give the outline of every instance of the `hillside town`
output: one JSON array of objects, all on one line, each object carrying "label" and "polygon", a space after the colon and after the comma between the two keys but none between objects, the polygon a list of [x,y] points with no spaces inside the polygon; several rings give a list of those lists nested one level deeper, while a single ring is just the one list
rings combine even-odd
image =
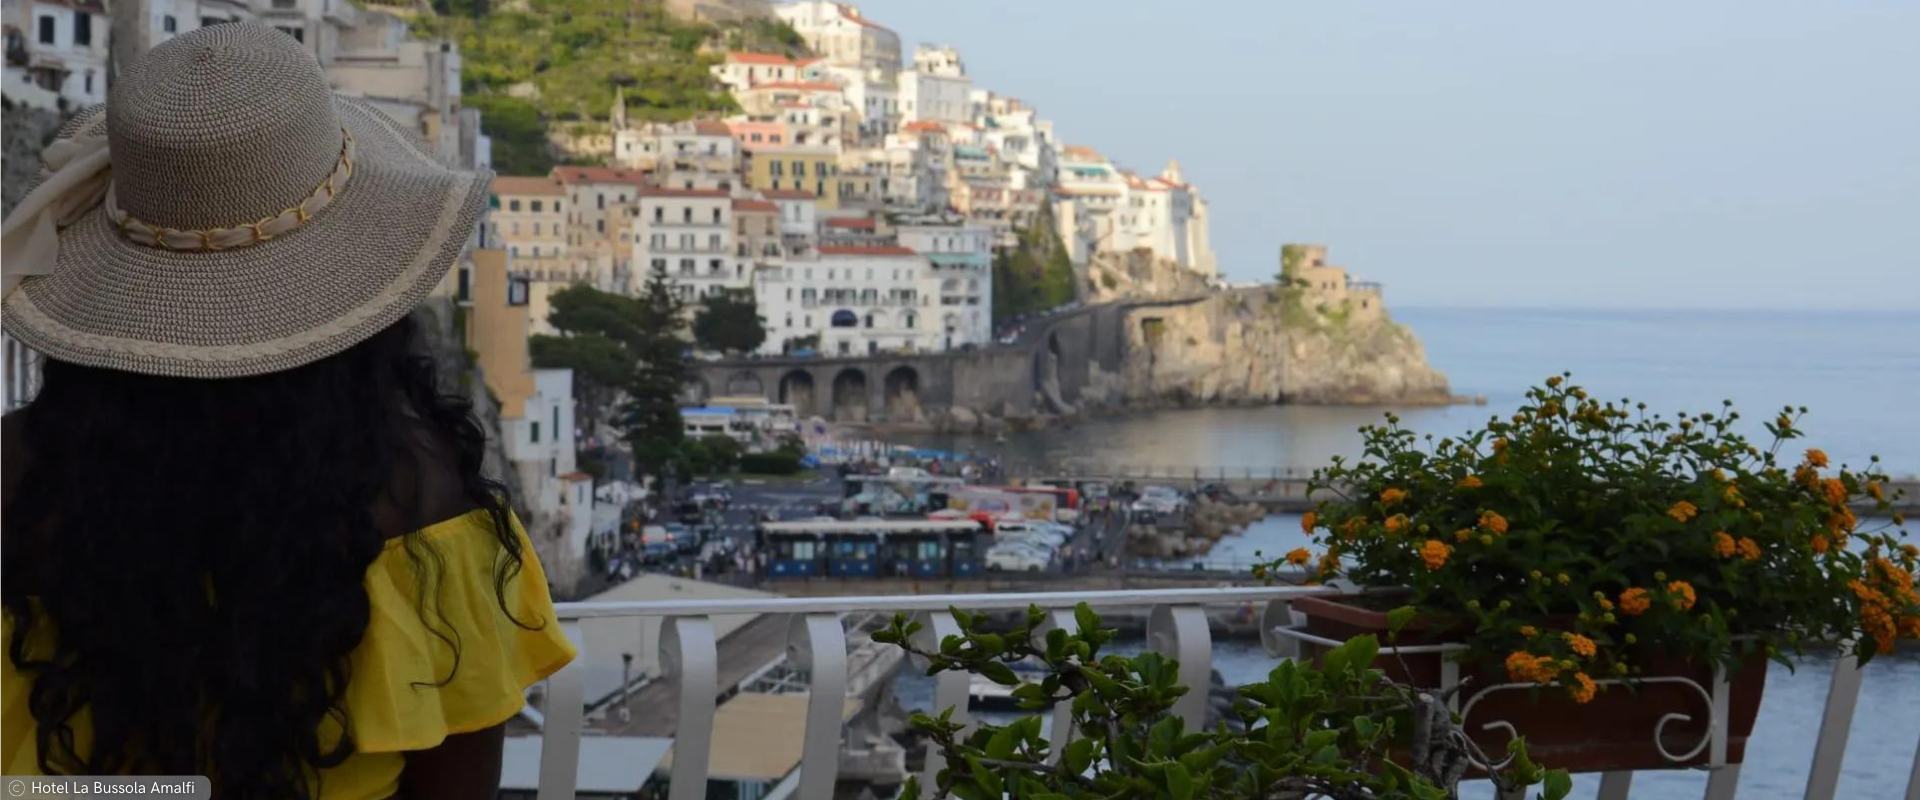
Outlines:
[{"label": "hillside town", "polygon": [[[758,14],[792,29],[812,56],[730,50],[714,53],[711,81],[733,98],[739,112],[670,122],[631,120],[621,87],[602,130],[549,126],[549,146],[560,165],[541,175],[498,175],[489,213],[436,297],[498,416],[499,450],[548,569],[563,590],[587,573],[591,553],[608,550],[641,490],[629,475],[583,472],[578,455],[614,444],[620,435],[583,406],[573,369],[535,369],[528,337],[551,333],[549,297],[571,285],[636,296],[651,274],[663,275],[690,315],[714,297],[750,298],[767,335],[755,354],[830,357],[990,348],[995,342],[994,264],[1035,234],[1057,238],[1077,273],[1067,301],[1085,295],[1086,265],[1103,254],[1124,254],[1217,283],[1205,201],[1175,163],[1152,175],[1130,171],[1089,146],[1064,144],[1054,125],[1027,102],[975,84],[955,47],[923,44],[906,53],[899,34],[846,3],[811,0],[774,6],[744,4],[728,13]],[[116,27],[116,13],[102,0],[6,0],[4,93],[10,115],[38,113],[51,122],[106,100],[111,65],[194,28],[237,22],[269,24],[310,49],[337,92],[364,98],[430,143],[442,159],[466,169],[492,169],[492,145],[479,109],[463,103],[462,52],[457,42],[430,36],[433,11],[424,4],[330,0],[131,0],[143,25]],[[757,450],[773,446],[773,427],[794,428],[790,410],[776,406],[749,424],[711,397],[685,399],[690,435],[720,431]],[[34,354],[10,339],[5,342],[5,405],[9,411],[30,399],[38,382]],[[766,398],[719,398],[738,406],[771,405]],[[710,10],[698,5],[673,12],[697,18]]]},{"label": "hillside town", "polygon": [[767,331],[761,355],[814,351],[827,355],[943,351],[989,344],[993,336],[993,256],[1018,246],[1021,231],[1048,223],[1079,266],[1098,253],[1143,251],[1202,277],[1218,274],[1208,237],[1208,204],[1173,162],[1157,175],[1135,174],[1089,147],[1063,144],[1054,124],[1022,100],[974,84],[956,48],[921,44],[904,61],[900,35],[845,3],[811,0],[773,8],[816,55],[798,58],[772,53],[729,51],[710,69],[742,111],[723,118],[651,123],[629,120],[625,97],[618,92],[605,130],[550,132],[552,147],[572,163],[604,163],[598,167],[562,166],[545,175],[499,177],[486,245],[508,251],[515,273],[529,276],[534,317],[540,319],[548,291],[581,281],[610,292],[633,292],[649,273],[663,273],[689,305],[725,293],[752,296]]}]

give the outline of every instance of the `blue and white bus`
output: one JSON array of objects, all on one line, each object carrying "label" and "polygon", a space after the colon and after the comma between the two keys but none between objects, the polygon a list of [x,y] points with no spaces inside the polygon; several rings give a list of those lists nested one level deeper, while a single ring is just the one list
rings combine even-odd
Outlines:
[{"label": "blue and white bus", "polygon": [[991,535],[982,524],[972,520],[873,519],[846,521],[763,522],[758,531],[759,547],[766,553],[768,578],[799,578],[822,577],[857,578],[898,577],[929,578],[967,577],[981,574],[984,549],[991,543]]}]

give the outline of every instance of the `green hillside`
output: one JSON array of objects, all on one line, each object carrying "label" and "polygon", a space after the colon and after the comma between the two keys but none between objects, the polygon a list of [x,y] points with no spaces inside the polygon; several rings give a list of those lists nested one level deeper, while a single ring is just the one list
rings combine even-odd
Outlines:
[{"label": "green hillside", "polygon": [[456,40],[463,56],[463,102],[482,111],[485,131],[493,138],[495,169],[504,174],[538,174],[553,166],[544,140],[547,126],[604,124],[610,114],[616,87],[623,88],[630,118],[637,120],[675,120],[736,112],[737,106],[708,70],[726,48],[797,54],[805,51],[793,29],[777,21],[761,20],[716,25],[673,18],[660,4],[636,0],[523,0],[491,9],[472,0],[442,0],[434,5],[438,14],[418,20],[415,29],[422,36]]}]

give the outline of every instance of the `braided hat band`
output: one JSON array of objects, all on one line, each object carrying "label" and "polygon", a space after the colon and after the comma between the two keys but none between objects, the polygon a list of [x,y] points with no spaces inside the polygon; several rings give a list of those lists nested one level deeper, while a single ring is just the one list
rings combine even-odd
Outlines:
[{"label": "braided hat band", "polygon": [[249,223],[227,227],[190,230],[177,230],[140,221],[119,208],[113,191],[109,189],[104,201],[104,211],[126,238],[139,244],[175,251],[216,251],[260,243],[305,224],[316,213],[327,206],[344,189],[353,171],[353,138],[351,132],[342,128],[343,144],[339,161],[333,173],[300,203],[277,214]]}]

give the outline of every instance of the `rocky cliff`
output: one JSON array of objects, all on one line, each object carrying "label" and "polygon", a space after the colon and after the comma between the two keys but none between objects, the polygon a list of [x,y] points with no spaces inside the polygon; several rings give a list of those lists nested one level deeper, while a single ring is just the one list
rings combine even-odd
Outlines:
[{"label": "rocky cliff", "polygon": [[1362,314],[1347,306],[1328,307],[1304,300],[1294,291],[1265,288],[1225,292],[1191,304],[1136,308],[1127,316],[1127,356],[1119,381],[1122,401],[1132,406],[1257,404],[1280,402],[1309,404],[1444,403],[1451,399],[1446,377],[1427,364],[1423,346],[1410,330],[1393,322],[1378,308]]}]

